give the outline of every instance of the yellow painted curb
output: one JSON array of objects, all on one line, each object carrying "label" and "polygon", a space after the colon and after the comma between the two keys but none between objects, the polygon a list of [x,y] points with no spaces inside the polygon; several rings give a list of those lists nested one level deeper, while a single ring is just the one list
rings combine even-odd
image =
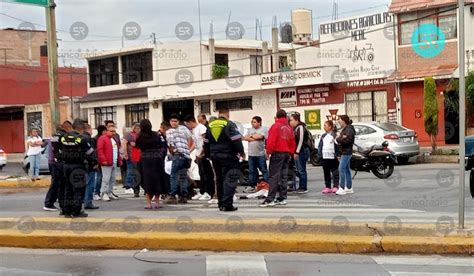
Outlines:
[{"label": "yellow painted curb", "polygon": [[44,178],[46,179],[35,180],[37,181],[31,181],[31,179],[20,179],[4,180],[0,180],[0,188],[5,188],[26,187],[49,187],[51,182],[52,181],[48,178]]}]

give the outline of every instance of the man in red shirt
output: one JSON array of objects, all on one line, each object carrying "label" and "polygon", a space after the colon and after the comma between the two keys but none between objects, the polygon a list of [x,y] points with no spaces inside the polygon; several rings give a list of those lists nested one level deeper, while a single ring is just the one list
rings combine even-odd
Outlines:
[{"label": "man in red shirt", "polygon": [[[292,128],[288,123],[287,114],[285,110],[282,109],[277,112],[275,122],[271,127],[269,131],[266,147],[266,153],[270,156],[269,173],[269,179],[270,189],[267,198],[258,206],[263,207],[272,207],[276,205],[286,205],[287,193],[287,178],[290,156],[294,154],[296,146],[294,133]],[[279,194],[278,198],[276,198],[277,191]]]},{"label": "man in red shirt", "polygon": [[97,152],[99,164],[101,165],[102,173],[101,198],[102,201],[110,201],[111,198],[116,200],[119,198],[113,194],[113,188],[115,184],[115,175],[117,168],[121,166],[122,162],[119,150],[120,146],[114,138],[116,131],[114,126],[109,126],[105,135],[100,136],[97,142]]}]

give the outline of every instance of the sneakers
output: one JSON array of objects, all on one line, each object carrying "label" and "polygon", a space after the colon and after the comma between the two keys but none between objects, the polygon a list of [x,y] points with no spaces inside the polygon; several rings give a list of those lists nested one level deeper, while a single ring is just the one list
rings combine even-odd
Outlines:
[{"label": "sneakers", "polygon": [[303,194],[308,193],[308,191],[304,189],[300,189],[296,190],[296,193],[299,194]]},{"label": "sneakers", "polygon": [[196,195],[191,198],[193,200],[198,200],[203,196],[199,191]]},{"label": "sneakers", "polygon": [[43,209],[45,211],[52,211],[56,212],[54,211],[59,211],[59,210],[56,206],[52,205],[50,206],[44,206]]},{"label": "sneakers", "polygon": [[88,214],[82,211],[80,213],[72,214],[68,214],[64,216],[67,218],[84,218],[88,217]]},{"label": "sneakers", "polygon": [[276,199],[274,203],[276,204],[274,205],[287,205],[287,203],[286,199]]},{"label": "sneakers", "polygon": [[113,193],[109,194],[109,196],[110,199],[118,200],[119,199],[118,196]]},{"label": "sneakers", "polygon": [[111,201],[111,199],[110,199],[108,194],[103,194],[101,198],[102,201]]},{"label": "sneakers", "polygon": [[243,192],[246,193],[254,193],[256,191],[254,187],[250,186],[247,186],[244,190]]},{"label": "sneakers", "polygon": [[233,201],[237,201],[238,199],[238,198],[234,193],[233,200]]},{"label": "sneakers", "polygon": [[218,209],[221,211],[226,212],[230,212],[237,211],[238,209],[238,207],[232,206],[228,207],[222,207]]},{"label": "sneakers", "polygon": [[207,193],[202,194],[204,195],[200,195],[202,196],[197,199],[200,201],[207,201],[211,199],[211,196]]},{"label": "sneakers", "polygon": [[354,193],[353,188],[347,189],[349,188],[345,188],[344,190],[346,194],[353,194]]},{"label": "sneakers", "polygon": [[93,196],[93,200],[97,201],[101,200],[101,199],[100,195],[96,194]]},{"label": "sneakers", "polygon": [[328,188],[324,188],[322,192],[323,194],[327,194],[332,193],[332,189]]},{"label": "sneakers", "polygon": [[176,197],[177,196],[174,196],[170,195],[168,199],[167,199],[165,203],[168,204],[176,204],[178,203]]},{"label": "sneakers", "polygon": [[187,195],[184,195],[180,197],[178,201],[179,203],[183,204],[187,204]]},{"label": "sneakers", "polygon": [[336,193],[336,195],[346,195],[346,191],[343,189],[339,187],[339,188]]},{"label": "sneakers", "polygon": [[218,199],[216,198],[214,198],[210,200],[209,199],[208,204],[218,204]]},{"label": "sneakers", "polygon": [[262,202],[259,206],[260,207],[273,207],[275,206],[275,202],[273,201],[270,202],[266,200]]},{"label": "sneakers", "polygon": [[333,187],[331,191],[332,193],[336,193],[337,192],[339,188],[337,187]]},{"label": "sneakers", "polygon": [[126,193],[124,194],[134,194],[134,192],[133,188],[126,188],[124,192]]}]

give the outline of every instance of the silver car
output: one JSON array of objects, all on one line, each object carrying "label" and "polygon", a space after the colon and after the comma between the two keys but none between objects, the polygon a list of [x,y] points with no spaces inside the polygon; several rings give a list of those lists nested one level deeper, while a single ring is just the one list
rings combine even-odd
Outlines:
[{"label": "silver car", "polygon": [[[40,160],[40,167],[39,172],[41,173],[50,174],[48,161],[49,151],[50,144],[48,140],[42,140],[45,142],[45,146],[42,148]],[[23,162],[23,167],[24,171],[28,174],[30,166],[30,162],[28,156],[25,154]]]},{"label": "silver car", "polygon": [[365,122],[352,123],[356,131],[355,144],[362,147],[368,147],[375,144],[380,145],[383,141],[388,141],[389,145],[388,148],[396,155],[398,164],[403,164],[407,163],[409,158],[420,154],[420,148],[415,131],[393,123]]},{"label": "silver car", "polygon": [[4,169],[3,168],[7,163],[7,155],[5,151],[0,147],[0,170]]}]

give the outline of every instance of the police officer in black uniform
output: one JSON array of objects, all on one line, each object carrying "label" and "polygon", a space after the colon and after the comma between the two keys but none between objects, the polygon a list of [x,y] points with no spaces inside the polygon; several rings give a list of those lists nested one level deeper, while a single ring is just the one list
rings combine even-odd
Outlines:
[{"label": "police officer in black uniform", "polygon": [[233,198],[235,193],[235,189],[239,182],[240,177],[239,158],[244,158],[245,156],[242,140],[242,136],[233,122],[229,121],[229,110],[225,108],[219,109],[219,117],[208,124],[209,125],[204,142],[204,147],[206,156],[211,158],[216,177],[216,181],[218,201],[218,206],[220,211],[235,211],[239,208],[233,206]]},{"label": "police officer in black uniform", "polygon": [[88,215],[82,211],[82,203],[84,198],[87,179],[86,176],[88,163],[97,164],[96,156],[93,148],[87,141],[87,139],[83,134],[85,126],[83,121],[77,118],[73,123],[73,131],[61,136],[59,140],[59,152],[58,157],[63,164],[64,184],[64,208],[63,213],[66,218],[87,217]]}]

